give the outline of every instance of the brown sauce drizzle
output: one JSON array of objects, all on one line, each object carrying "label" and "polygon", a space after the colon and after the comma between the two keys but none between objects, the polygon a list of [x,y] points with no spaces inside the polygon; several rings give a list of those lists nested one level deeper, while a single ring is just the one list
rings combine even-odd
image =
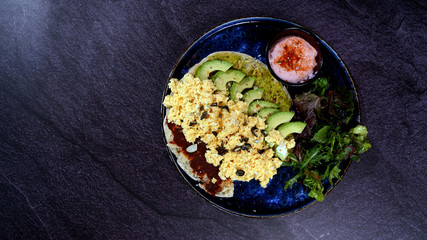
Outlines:
[{"label": "brown sauce drizzle", "polygon": [[[171,131],[173,135],[173,140],[171,143],[175,144],[181,148],[181,152],[190,160],[190,165],[194,173],[198,175],[202,181],[201,185],[202,184],[205,188],[207,192],[214,196],[223,189],[221,187],[223,180],[218,175],[219,169],[206,161],[205,155],[206,151],[206,144],[199,139],[196,140],[197,148],[195,152],[190,153],[186,151],[187,147],[193,145],[186,140],[184,135],[180,126],[173,123],[167,122],[168,127]],[[210,182],[214,177],[217,181],[214,183]]]}]

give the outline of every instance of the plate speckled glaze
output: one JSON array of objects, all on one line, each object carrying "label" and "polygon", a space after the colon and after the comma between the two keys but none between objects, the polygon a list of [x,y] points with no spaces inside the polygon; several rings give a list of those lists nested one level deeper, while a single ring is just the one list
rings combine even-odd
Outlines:
[{"label": "plate speckled glaze", "polygon": [[[353,121],[356,123],[360,122],[360,111],[357,93],[350,74],[340,57],[327,43],[316,34],[302,26],[282,19],[259,17],[253,17],[230,21],[214,28],[195,41],[180,58],[168,78],[182,78],[190,68],[211,53],[218,51],[235,51],[245,53],[265,63],[266,59],[265,53],[268,42],[277,34],[287,28],[293,27],[300,28],[312,33],[317,39],[320,45],[323,57],[322,75],[330,77],[337,84],[345,86],[353,91],[356,110]],[[235,214],[250,217],[268,217],[284,215],[299,211],[315,203],[314,199],[308,196],[308,191],[300,184],[296,183],[292,189],[284,190],[284,183],[294,175],[292,168],[286,167],[280,167],[277,173],[266,188],[262,188],[255,180],[248,182],[235,181],[235,189],[233,198],[222,198],[214,197],[198,187],[198,183],[190,178],[177,164],[175,155],[168,149],[170,157],[180,173],[183,177],[197,193],[209,202],[220,209]],[[341,162],[342,176],[344,175],[351,164],[350,160]],[[339,181],[331,185],[326,178],[323,182],[326,191],[330,192]],[[170,93],[166,84],[163,98]],[[162,122],[165,116],[165,107],[162,106]]]}]

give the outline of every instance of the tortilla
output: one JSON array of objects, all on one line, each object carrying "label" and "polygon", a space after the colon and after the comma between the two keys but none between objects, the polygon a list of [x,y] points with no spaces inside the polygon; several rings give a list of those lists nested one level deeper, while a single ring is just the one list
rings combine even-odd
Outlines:
[{"label": "tortilla", "polygon": [[[273,77],[264,63],[246,54],[228,51],[224,51],[220,52],[216,52],[211,54],[189,69],[189,73],[196,76],[197,69],[204,63],[211,60],[220,60],[227,61],[233,64],[232,68],[239,70],[246,74],[246,75],[255,77],[255,86],[264,88],[264,92],[263,99],[277,104],[282,111],[288,111],[292,104],[291,98],[286,88],[277,80]],[[168,147],[177,158],[177,163],[184,172],[195,181],[199,181],[199,187],[209,193],[205,186],[211,183],[209,177],[200,177],[192,168],[190,164],[190,159],[187,158],[180,147],[173,143],[173,134],[170,130],[166,122],[166,117],[165,118],[163,124]],[[220,181],[220,187],[221,191],[215,193],[215,197],[224,197],[226,198],[234,196],[234,182],[230,179]],[[169,109],[166,109],[166,116],[168,115]]]}]

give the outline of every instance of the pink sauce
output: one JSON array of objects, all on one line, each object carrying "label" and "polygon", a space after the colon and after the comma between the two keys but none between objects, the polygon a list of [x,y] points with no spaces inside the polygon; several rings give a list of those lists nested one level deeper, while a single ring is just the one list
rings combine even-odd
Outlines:
[{"label": "pink sauce", "polygon": [[316,60],[317,52],[315,48],[302,38],[295,36],[287,36],[280,39],[273,45],[269,51],[269,62],[272,69],[277,76],[283,80],[292,83],[301,83],[312,78],[314,75],[314,69],[317,65]]}]

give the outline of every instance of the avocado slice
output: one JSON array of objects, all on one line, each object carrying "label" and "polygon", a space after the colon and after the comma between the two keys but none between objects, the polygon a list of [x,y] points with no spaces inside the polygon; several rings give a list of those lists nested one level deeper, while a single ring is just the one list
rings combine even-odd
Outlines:
[{"label": "avocado slice", "polygon": [[255,81],[255,78],[250,76],[248,76],[246,77],[238,83],[236,82],[234,82],[230,88],[230,98],[235,101],[237,97],[236,98],[237,93],[241,93],[244,89],[251,88],[252,88],[253,85]]},{"label": "avocado slice", "polygon": [[258,99],[261,99],[263,94],[264,90],[263,88],[256,88],[258,89],[253,89],[246,92],[243,96],[242,100],[246,102],[249,106],[254,100]]},{"label": "avocado slice", "polygon": [[198,69],[196,75],[196,77],[202,80],[204,80],[208,79],[210,74],[215,71],[222,71],[224,72],[231,68],[233,64],[226,61],[216,60],[211,60],[213,61],[208,61],[201,65]]},{"label": "avocado slice", "polygon": [[230,69],[225,72],[221,71],[220,71],[215,74],[212,79],[214,83],[218,90],[224,91],[227,90],[227,83],[231,81],[239,83],[246,75],[242,72],[234,69]]},{"label": "avocado slice", "polygon": [[258,112],[262,109],[267,108],[279,108],[276,104],[263,100],[255,100],[249,105],[248,110],[248,114],[251,115],[252,115]]},{"label": "avocado slice", "polygon": [[275,108],[265,108],[261,110],[257,113],[257,116],[262,118],[265,122],[268,118],[268,117],[277,112],[280,112],[280,110]]},{"label": "avocado slice", "polygon": [[301,122],[297,121],[295,122],[291,122],[285,123],[278,127],[278,129],[277,129],[284,138],[286,138],[289,134],[294,133],[301,134],[305,127],[306,127],[306,123],[305,122]]},{"label": "avocado slice", "polygon": [[285,111],[281,111],[283,112],[278,112],[268,117],[267,122],[267,126],[265,130],[267,133],[272,130],[276,128],[278,126],[284,123],[288,123],[293,117],[295,114],[296,113]]}]

